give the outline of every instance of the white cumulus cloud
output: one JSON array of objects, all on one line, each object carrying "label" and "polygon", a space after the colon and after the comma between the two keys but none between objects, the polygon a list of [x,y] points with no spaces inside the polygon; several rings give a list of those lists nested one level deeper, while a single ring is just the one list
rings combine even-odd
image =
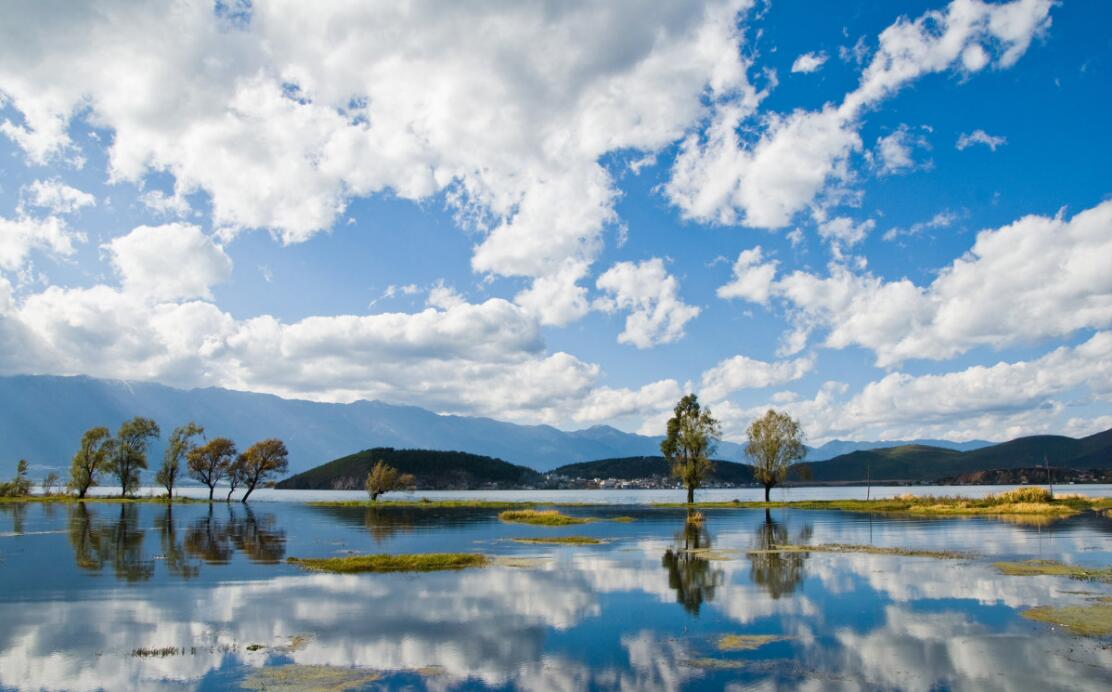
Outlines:
[{"label": "white cumulus cloud", "polygon": [[700,313],[700,308],[685,304],[678,294],[679,285],[676,279],[667,272],[660,257],[638,263],[618,262],[597,279],[597,287],[608,295],[595,301],[596,307],[607,312],[623,310],[628,312],[624,329],[618,337],[618,342],[631,344],[639,348],[647,348],[658,344],[676,341],[684,335],[684,325]]}]

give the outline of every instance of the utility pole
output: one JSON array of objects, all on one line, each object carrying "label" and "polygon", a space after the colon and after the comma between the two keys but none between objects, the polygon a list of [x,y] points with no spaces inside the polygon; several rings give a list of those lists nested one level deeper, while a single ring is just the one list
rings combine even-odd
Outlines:
[{"label": "utility pole", "polygon": [[1044,468],[1046,469],[1048,485],[1049,485],[1049,491],[1051,495],[1051,499],[1053,499],[1053,485],[1049,467],[1048,462],[1048,458],[1044,453]]},{"label": "utility pole", "polygon": [[871,490],[871,469],[869,464],[867,462],[866,467],[867,494],[866,498],[867,502],[870,498]]}]

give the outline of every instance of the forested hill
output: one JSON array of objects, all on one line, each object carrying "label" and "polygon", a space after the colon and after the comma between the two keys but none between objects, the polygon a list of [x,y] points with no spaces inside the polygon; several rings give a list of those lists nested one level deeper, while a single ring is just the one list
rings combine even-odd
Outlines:
[{"label": "forested hill", "polygon": [[540,474],[526,467],[514,465],[500,459],[461,452],[411,449],[373,448],[340,458],[295,475],[277,484],[281,489],[363,489],[366,476],[379,459],[401,472],[414,475],[418,489],[470,489],[494,486],[510,488],[534,484],[540,480]]},{"label": "forested hill", "polygon": [[[613,458],[565,465],[550,472],[570,478],[631,480],[670,476],[670,465],[663,456],[636,456],[632,457]],[[711,480],[723,483],[736,484],[748,484],[753,482],[752,468],[746,464],[714,459]]]},{"label": "forested hill", "polygon": [[875,481],[932,481],[990,470],[1039,467],[1045,464],[1052,468],[1071,469],[1082,471],[1112,468],[1112,430],[1078,439],[1062,436],[1045,435],[1025,437],[965,452],[923,445],[913,445],[852,452],[827,461],[807,464],[813,480],[818,482],[859,481],[869,478]]}]

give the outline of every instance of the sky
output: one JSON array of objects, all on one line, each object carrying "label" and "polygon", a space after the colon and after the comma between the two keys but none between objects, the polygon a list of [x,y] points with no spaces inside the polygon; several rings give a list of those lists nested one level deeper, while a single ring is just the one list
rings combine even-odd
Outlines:
[{"label": "sky", "polygon": [[369,399],[572,430],[605,423],[629,431],[659,435],[678,397],[694,391],[736,441],[752,419],[772,406],[800,418],[809,441],[933,438],[1002,440],[1039,432],[1082,436],[1112,427],[1112,61],[1111,6],[1077,0],[828,3],[779,0],[548,2],[526,0],[465,2],[59,2],[5,2],[0,10],[0,374],[69,374],[159,382],[178,387],[221,387],[329,402]]}]

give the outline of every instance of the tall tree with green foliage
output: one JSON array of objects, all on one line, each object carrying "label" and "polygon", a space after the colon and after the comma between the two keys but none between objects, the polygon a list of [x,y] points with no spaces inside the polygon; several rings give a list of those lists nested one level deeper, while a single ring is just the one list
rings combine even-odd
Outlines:
[{"label": "tall tree with green foliage", "polygon": [[365,486],[372,502],[376,501],[379,496],[385,493],[406,488],[412,487],[415,481],[414,477],[409,474],[400,474],[398,470],[388,465],[380,459],[374,466],[368,475]]},{"label": "tall tree with green foliage", "polygon": [[803,440],[804,436],[800,423],[788,414],[769,409],[762,417],[752,422],[747,430],[748,440],[745,451],[747,456],[752,460],[755,479],[764,487],[766,503],[770,501],[770,490],[784,481],[792,464],[803,459],[806,452]]},{"label": "tall tree with green foliage", "polygon": [[694,501],[694,491],[703,485],[714,468],[710,459],[722,434],[719,422],[713,417],[709,408],[702,408],[695,394],[687,394],[676,404],[673,417],[668,421],[666,436],[661,443],[661,451],[671,465],[672,475],[682,481],[687,489],[687,503],[691,505]]},{"label": "tall tree with green foliage", "polygon": [[203,435],[204,431],[202,427],[193,422],[176,427],[171,434],[168,445],[164,453],[163,463],[156,475],[156,481],[166,489],[168,499],[173,500],[173,491],[181,472],[181,464],[188,454],[196,445],[192,438]]},{"label": "tall tree with green foliage", "polygon": [[235,444],[232,440],[224,437],[217,437],[202,445],[191,449],[187,455],[187,465],[190,476],[208,486],[209,490],[209,502],[212,503],[215,485],[228,474],[235,459],[237,452]]},{"label": "tall tree with green foliage", "polygon": [[242,454],[237,462],[246,490],[241,502],[246,503],[250,495],[260,483],[264,482],[267,478],[286,473],[288,469],[288,451],[282,440],[274,438],[269,438],[255,443]]},{"label": "tall tree with green foliage", "polygon": [[80,499],[84,499],[90,487],[98,485],[98,475],[107,470],[116,443],[107,427],[99,426],[88,429],[83,435],[80,445],[71,462],[69,488]]},{"label": "tall tree with green foliage", "polygon": [[117,479],[121,488],[121,496],[126,497],[138,487],[140,472],[148,468],[147,454],[151,441],[160,437],[160,429],[155,421],[146,417],[137,416],[121,424],[109,460],[109,470]]}]

